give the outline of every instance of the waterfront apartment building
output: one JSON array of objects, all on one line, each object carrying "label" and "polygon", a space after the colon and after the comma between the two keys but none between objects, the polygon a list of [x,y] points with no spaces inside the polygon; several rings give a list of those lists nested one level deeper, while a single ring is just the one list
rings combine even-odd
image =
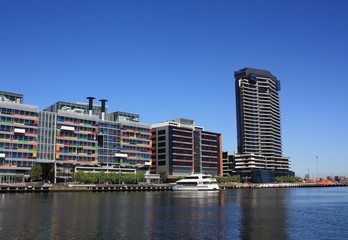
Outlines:
[{"label": "waterfront apartment building", "polygon": [[222,177],[222,137],[220,133],[209,132],[204,130],[202,127],[195,126],[195,121],[187,119],[180,118],[170,121],[168,121],[152,125],[152,158],[151,173],[154,173],[164,175],[169,178],[174,178],[187,175],[193,173],[204,173]]},{"label": "waterfront apartment building", "polygon": [[42,111],[36,106],[23,104],[23,95],[15,93],[0,91],[0,183],[17,178],[23,179],[29,176],[32,167],[37,164],[41,164],[44,174],[44,178],[51,181],[70,181],[72,173],[79,171],[92,172],[104,171],[109,172],[129,173],[148,169],[151,162],[151,130],[150,125],[139,122],[140,116],[136,114],[121,112],[107,113],[106,100],[102,98],[101,105],[93,105],[93,97],[88,97],[90,103],[72,103],[60,101]]},{"label": "waterfront apartment building", "polygon": [[235,72],[236,107],[237,121],[237,140],[238,153],[235,157],[235,173],[239,174],[242,181],[261,182],[273,182],[275,177],[279,175],[292,175],[289,158],[282,156],[281,118],[280,115],[280,81],[273,75],[269,71],[251,68],[245,68]]},{"label": "waterfront apartment building", "polygon": [[0,183],[5,183],[10,179],[14,179],[18,178],[23,179],[24,174],[28,173],[36,162],[37,156],[39,111],[38,107],[29,105],[23,105],[23,95],[19,94],[2,91],[0,91]]},{"label": "waterfront apartment building", "polygon": [[150,167],[152,150],[151,149],[151,129],[149,124],[140,123],[140,116],[137,114],[122,112],[115,112],[106,114],[106,120],[99,122],[99,133],[98,137],[99,141],[99,162],[103,164],[117,164],[126,167],[136,167],[142,169]]},{"label": "waterfront apartment building", "polygon": [[120,150],[123,154],[127,154],[127,162],[123,162],[123,164],[140,167],[140,168],[149,167],[151,163],[152,148],[151,139],[151,130],[150,125],[136,122],[126,121],[127,122],[120,121]]},{"label": "waterfront apartment building", "polygon": [[[66,103],[58,102],[53,105],[44,111],[54,111],[54,120],[49,122],[48,126],[52,129],[55,129],[53,140],[55,148],[54,149],[54,160],[56,171],[55,169],[56,178],[66,181],[70,179],[73,172],[75,172],[77,166],[98,166],[98,143],[97,139],[98,131],[98,122],[99,118],[97,116],[86,114],[83,108],[76,107],[71,107],[71,103],[69,108]],[[43,135],[42,139],[51,141],[52,136]],[[47,141],[40,143],[44,145],[48,145]],[[43,118],[42,121],[48,121]]]},{"label": "waterfront apartment building", "polygon": [[[66,147],[68,149],[60,149],[56,154],[56,178],[61,178],[67,180],[71,178],[71,173],[81,170],[87,172],[99,171],[114,172],[134,172],[138,169],[144,170],[150,166],[151,156],[151,140],[150,125],[144,124],[139,122],[140,116],[136,114],[121,112],[107,113],[106,100],[101,99],[101,106],[93,105],[93,97],[88,97],[90,104],[77,103],[77,104],[62,102],[54,104],[53,106],[60,105],[60,108],[50,107],[46,110],[56,109],[58,118],[57,123],[57,146]],[[62,142],[65,142],[65,137],[70,141],[62,146]],[[60,135],[63,131],[64,136]],[[61,160],[63,155],[64,161]]]}]

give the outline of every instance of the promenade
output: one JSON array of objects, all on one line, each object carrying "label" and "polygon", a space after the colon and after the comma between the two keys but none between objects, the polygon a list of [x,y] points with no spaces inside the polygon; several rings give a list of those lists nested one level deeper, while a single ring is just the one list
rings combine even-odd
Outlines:
[{"label": "promenade", "polygon": [[[139,191],[172,191],[172,184],[79,184],[75,183],[59,184],[51,184],[29,183],[24,184],[16,184],[0,185],[0,193],[23,192],[63,192],[74,191],[107,192],[105,191],[112,192]],[[335,183],[330,184],[326,183],[315,182],[317,183],[265,183],[261,184],[249,183],[229,183],[219,184],[221,190],[235,189],[242,188],[286,188],[309,187],[344,187],[348,186],[347,182],[343,184]]]},{"label": "promenade", "polygon": [[318,182],[302,182],[300,183],[260,183],[262,184],[254,183],[232,183],[220,184],[219,183],[220,189],[225,189],[244,188],[285,188],[306,187],[339,187],[348,186],[348,183],[338,183]]},{"label": "promenade", "polygon": [[120,192],[129,191],[171,191],[173,187],[169,184],[151,184],[147,185],[133,184],[78,184],[74,183],[68,184],[32,184],[28,183],[25,185],[13,185],[15,184],[7,185],[0,185],[0,193],[21,192],[67,192],[89,191],[93,192],[110,191],[116,191]]}]

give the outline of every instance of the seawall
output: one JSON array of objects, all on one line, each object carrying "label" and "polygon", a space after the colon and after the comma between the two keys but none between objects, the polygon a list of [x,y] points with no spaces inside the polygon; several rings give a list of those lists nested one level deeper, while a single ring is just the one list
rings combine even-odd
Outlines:
[{"label": "seawall", "polygon": [[45,185],[37,186],[39,185],[33,186],[29,185],[25,186],[11,185],[0,185],[0,193],[21,192],[68,192],[88,191],[93,192],[110,191],[108,192],[115,191],[171,191],[173,187],[169,184],[142,185],[132,184],[116,184],[112,185],[96,184],[67,184],[61,185],[43,184]]},{"label": "seawall", "polygon": [[323,183],[317,182],[319,183],[264,183],[260,184],[254,183],[247,183],[249,184],[243,183],[237,183],[219,184],[220,188],[223,189],[245,188],[287,188],[308,187],[341,187],[348,186],[347,182],[343,184],[333,183]]},{"label": "seawall", "polygon": [[[38,185],[40,184],[26,185],[0,185],[0,193],[29,192],[76,192],[80,191],[99,192],[115,192],[138,191],[172,191],[172,184],[147,184],[143,185],[131,184],[108,184],[110,185],[102,184],[71,184],[57,185],[48,184]],[[239,183],[228,183],[224,184],[219,184],[221,190],[235,189],[240,188],[287,188],[310,187],[347,187],[348,185],[347,183],[343,184],[339,184],[335,183],[331,184],[311,183],[279,183],[257,184],[249,183],[251,184]]]}]

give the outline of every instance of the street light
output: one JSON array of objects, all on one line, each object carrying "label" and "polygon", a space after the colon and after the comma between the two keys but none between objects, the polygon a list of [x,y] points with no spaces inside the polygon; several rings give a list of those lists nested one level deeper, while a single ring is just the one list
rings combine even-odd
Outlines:
[{"label": "street light", "polygon": [[119,165],[119,170],[118,179],[120,181],[118,181],[120,185],[121,177],[121,169]]},{"label": "street light", "polygon": [[316,164],[317,176],[317,180],[319,178],[318,171],[318,156],[316,156]]}]

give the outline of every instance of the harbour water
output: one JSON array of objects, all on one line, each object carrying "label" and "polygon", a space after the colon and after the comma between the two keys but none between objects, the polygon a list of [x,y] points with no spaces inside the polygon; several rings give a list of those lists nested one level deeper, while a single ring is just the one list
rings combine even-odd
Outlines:
[{"label": "harbour water", "polygon": [[6,193],[0,194],[0,235],[2,239],[348,239],[348,228],[346,222],[348,218],[348,187],[317,187],[313,188],[232,189],[218,192],[175,192],[171,191],[157,192],[60,192],[38,193]]}]

